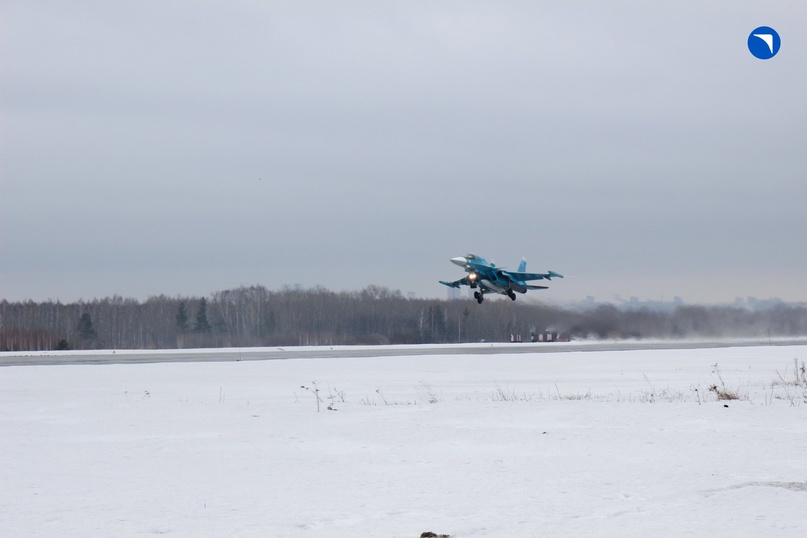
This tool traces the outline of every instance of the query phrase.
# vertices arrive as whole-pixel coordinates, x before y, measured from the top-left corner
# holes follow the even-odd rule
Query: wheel
[[[508,295],[512,301],[514,301],[516,300],[516,296],[514,292],[512,290],[508,290],[507,296]]]

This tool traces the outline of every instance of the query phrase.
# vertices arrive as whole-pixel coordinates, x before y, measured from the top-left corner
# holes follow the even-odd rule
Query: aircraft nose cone
[[[449,260],[456,265],[461,266],[465,266],[467,262],[466,258],[464,257],[456,257]]]

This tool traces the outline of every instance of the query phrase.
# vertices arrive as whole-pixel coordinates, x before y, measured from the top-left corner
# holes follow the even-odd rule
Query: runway
[[[169,362],[218,362],[304,359],[399,357],[431,355],[481,355],[616,351],[628,351],[670,349],[699,349],[760,346],[807,345],[807,338],[704,340],[681,340],[584,341],[567,343],[498,343],[401,345],[389,346],[330,346],[231,348],[179,350],[100,350],[84,351],[0,352],[0,366],[102,365],[123,364],[141,364]]]

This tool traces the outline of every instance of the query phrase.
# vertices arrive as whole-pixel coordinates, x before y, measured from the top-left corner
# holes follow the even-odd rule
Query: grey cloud
[[[71,287],[80,274],[137,271],[138,279],[97,277],[97,295],[187,292],[191,280],[198,294],[245,282],[322,284],[339,289],[374,283],[441,296],[437,280],[454,271],[447,258],[473,249],[510,265],[526,254],[531,264],[581,276],[553,286],[547,297],[581,298],[587,295],[681,295],[690,300],[721,300],[748,292],[734,280],[720,287],[721,274],[755,282],[755,294],[807,300],[801,280],[790,277],[806,260],[795,246],[803,234],[798,203],[804,199],[805,59],[797,45],[807,29],[807,10],[798,5],[775,1],[764,22],[753,3],[650,5],[645,3],[564,5],[340,2],[197,3],[84,2],[65,10],[58,4],[6,4],[2,69],[2,207],[0,241],[3,298],[42,294],[69,298],[88,293]],[[786,43],[779,57],[766,63],[752,59],[744,47],[748,31],[775,18]],[[763,266],[782,276],[775,283],[758,277]]]

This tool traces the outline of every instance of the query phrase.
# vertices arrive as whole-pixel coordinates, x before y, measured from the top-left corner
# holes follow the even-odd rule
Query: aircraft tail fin
[[[525,258],[522,258],[522,259],[518,267],[517,272],[522,273],[526,272],[526,267],[527,263]]]

